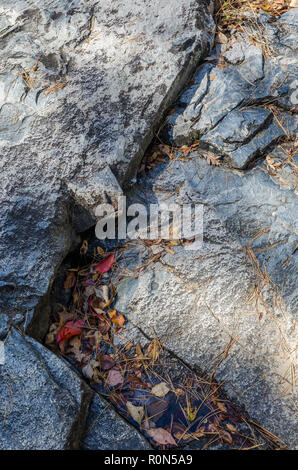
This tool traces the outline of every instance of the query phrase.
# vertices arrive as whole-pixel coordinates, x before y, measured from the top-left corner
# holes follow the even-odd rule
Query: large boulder
[[[188,161],[177,160],[155,168],[139,181],[139,186],[132,191],[131,198],[148,206],[152,203],[195,203],[204,205],[204,238],[202,247],[192,250],[187,246],[172,246],[170,252],[153,244],[151,256],[142,249],[125,255],[126,267],[136,274],[120,281],[116,309],[127,315],[130,322],[150,337],[156,333],[168,349],[190,366],[210,373],[214,369],[215,376],[232,399],[245,408],[251,418],[267,428],[292,447],[296,445],[296,421],[292,397],[296,387],[290,372],[297,366],[295,320],[294,313],[297,309],[297,259],[296,246],[297,240],[294,213],[295,196],[292,190],[279,185],[263,168],[257,168],[247,173],[232,171],[224,167],[214,168],[194,153]],[[135,267],[147,265],[158,248],[161,258],[139,274]],[[123,340],[131,338],[129,326]]]
[[[1,396],[1,419],[0,448],[7,450],[46,450],[76,448],[82,439],[86,417],[92,394],[88,388],[66,362],[56,356],[34,340],[25,337],[14,328],[4,344],[4,364],[0,365],[1,380],[0,384]]]
[[[121,186],[132,182],[140,160],[165,112],[212,43],[214,26],[209,1],[183,0],[173,7],[172,2],[156,0],[134,2],[81,0],[36,2],[31,0],[16,0],[10,8],[0,7],[1,21],[0,131],[2,188],[0,196],[0,255],[1,309],[18,308],[22,311],[33,308],[46,292],[57,267],[66,253],[77,241],[72,228],[83,231],[94,223],[92,210],[98,203],[122,193]]]
[[[246,168],[256,158],[260,156],[281,138],[293,138],[297,131],[297,118],[293,114],[298,103],[296,90],[298,81],[297,68],[297,59],[293,46],[297,42],[298,20],[298,8],[284,14],[278,19],[262,14],[244,22],[242,31],[235,34],[233,38],[225,44],[218,44],[206,63],[199,68],[193,80],[193,84],[178,98],[176,111],[169,116],[166,136],[170,143],[177,145],[190,143],[199,138],[201,145],[213,151],[225,159],[226,163],[232,167],[241,169]]]
[[[0,383],[1,405],[0,450],[51,450],[78,449],[82,447],[90,449],[150,449],[149,444],[135,429],[119,416],[109,404],[97,394],[93,395],[92,391],[80,378],[74,369],[64,360],[58,357],[35,340],[22,335],[19,331],[13,328],[4,344],[4,352],[0,366],[1,379]]]
[[[148,441],[143,437],[136,430],[117,414],[112,405],[100,398],[98,394],[95,394],[91,404],[87,422],[86,425],[86,432],[82,446],[83,449],[94,450],[148,450],[152,449]]]

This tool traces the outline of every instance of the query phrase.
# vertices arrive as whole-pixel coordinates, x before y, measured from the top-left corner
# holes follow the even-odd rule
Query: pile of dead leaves
[[[62,355],[76,367],[95,390],[111,402],[123,416],[133,424],[157,449],[186,446],[190,441],[202,439],[202,449],[217,441],[227,444],[232,448],[245,449],[263,447],[268,440],[268,436],[258,441],[247,425],[247,432],[243,432],[243,425],[246,421],[220,393],[220,388],[215,381],[203,379],[187,369],[177,381],[170,378],[169,367],[174,359],[164,349],[161,341],[156,337],[144,346],[127,340],[118,341],[126,325],[125,316],[112,307],[117,293],[113,281],[118,267],[115,253],[106,253],[99,246],[97,252],[101,256],[88,265],[67,270],[64,282],[64,290],[71,293],[71,300],[53,313],[52,321],[45,342],[54,352]],[[88,249],[88,244],[85,240],[80,250],[83,260]],[[242,430],[237,429],[241,423]]]

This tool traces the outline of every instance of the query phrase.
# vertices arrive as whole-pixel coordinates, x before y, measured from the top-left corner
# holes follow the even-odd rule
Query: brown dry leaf
[[[159,357],[160,353],[160,345],[158,339],[155,337],[150,343],[148,346],[147,351],[147,355],[150,359],[151,357],[154,363]]]
[[[59,325],[58,323],[54,323],[50,326],[49,331],[50,332],[46,335],[45,344],[49,345],[53,343],[56,339],[58,333],[58,329]]]
[[[132,342],[129,342],[125,347],[125,351],[130,351],[134,345]]]
[[[66,278],[64,284],[64,289],[70,289],[75,286],[76,282],[76,276],[74,272],[72,271],[68,271],[66,275]]]
[[[107,379],[108,384],[113,387],[116,386],[122,385],[124,380],[123,377],[119,371],[115,369],[113,369],[109,371]]]
[[[81,340],[80,336],[75,336],[69,340],[70,353],[74,355],[76,360],[79,362],[80,362],[83,360],[84,356],[81,351]]]
[[[158,397],[164,397],[170,390],[165,382],[161,382],[153,387],[151,391],[152,393],[153,394]]]
[[[190,147],[186,145],[181,145],[183,146],[179,147],[179,151],[186,155],[188,155],[192,151],[191,147]]]
[[[169,432],[162,428],[157,428],[155,429],[151,429],[147,431],[147,432],[151,438],[152,437],[157,444],[162,445],[173,445],[177,446],[177,443]]]
[[[143,406],[139,407],[140,406],[135,406],[132,402],[128,401],[126,404],[127,410],[130,416],[140,425],[141,425],[144,415],[144,408]]]
[[[88,248],[88,244],[87,240],[84,240],[81,246],[80,250],[80,254],[82,255],[86,255]]]
[[[97,253],[101,256],[105,256],[105,252],[104,249],[99,246],[97,246]]]
[[[222,44],[226,44],[228,43],[228,39],[226,35],[220,32],[217,32],[216,41],[217,43]]]
[[[70,320],[73,320],[74,316],[75,315],[71,312],[68,312],[65,308],[64,306],[62,311],[58,313],[59,317],[59,320],[58,331],[60,331],[64,324]]]
[[[141,348],[141,345],[138,343],[136,346],[136,354],[138,359],[141,360],[147,359],[144,355]]]
[[[226,425],[226,426],[229,431],[233,433],[238,433],[238,432],[235,426],[229,423]]]
[[[216,403],[218,407],[222,412],[227,413],[227,409],[225,405],[221,402],[218,402]]]

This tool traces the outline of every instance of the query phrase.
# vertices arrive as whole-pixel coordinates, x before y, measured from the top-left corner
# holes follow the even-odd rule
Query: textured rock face
[[[129,425],[117,414],[109,403],[105,402],[96,394],[93,399],[90,409],[86,427],[86,433],[83,444],[83,449],[102,450],[150,450],[151,447],[145,438],[142,437],[134,428]]]
[[[14,329],[5,343],[5,364],[0,366],[0,370],[2,378],[0,386],[1,394],[1,419],[0,448],[9,450],[24,449],[64,449],[72,446],[71,438],[76,422],[80,421],[83,404],[84,385],[67,364],[57,358],[38,343],[33,340],[24,337]],[[79,433],[79,428],[74,432]]]
[[[290,370],[297,362],[295,347],[296,338],[294,313],[297,309],[297,257],[295,253],[297,229],[294,214],[295,197],[292,190],[281,187],[261,167],[246,173],[232,172],[226,168],[212,168],[202,159],[196,157],[186,162],[177,161],[151,170],[146,177],[139,181],[139,189],[133,191],[130,197],[146,204],[164,201],[180,203],[204,203],[204,244],[199,250],[189,251],[182,247],[172,247],[176,254],[165,253],[152,269],[141,273],[138,278],[120,282],[116,309],[127,314],[130,321],[151,337],[154,330],[159,337],[166,340],[165,346],[190,365],[209,371],[224,355],[224,351],[231,338],[235,340],[226,358],[216,370],[216,376],[231,397],[246,408],[251,417],[275,433],[289,445],[294,447],[297,438],[295,413],[291,399],[294,385],[290,377]],[[243,250],[243,246],[250,242],[260,264],[260,271],[256,273]],[[134,263],[143,264],[144,252],[135,252],[136,260],[127,256],[133,270]],[[266,283],[261,274],[266,269],[272,281]],[[279,291],[275,292],[274,285],[283,286],[283,301]],[[259,298],[256,289],[259,284],[262,288]]]
[[[234,168],[245,168],[256,157],[261,155],[281,137],[293,137],[297,129],[297,120],[291,112],[297,104],[296,90],[297,84],[297,62],[294,43],[297,42],[298,10],[291,10],[273,24],[266,15],[259,15],[259,24],[257,28],[250,23],[243,26],[243,32],[226,45],[217,45],[217,51],[209,58],[209,62],[200,67],[193,81],[193,85],[184,92],[178,101],[176,112],[168,118],[168,140],[176,144],[189,143],[194,139],[200,138],[200,143],[220,155]],[[252,44],[253,37],[263,41],[264,55],[261,48]],[[262,108],[266,103],[274,105],[276,109]],[[259,37],[262,30],[262,39]]]
[[[1,259],[0,277],[1,300],[4,307],[34,307],[39,298],[46,292],[55,269],[73,242],[72,225],[83,231],[92,223],[92,217],[81,217],[79,223],[73,220],[73,210],[69,210],[69,202],[72,198],[92,212],[94,206],[103,201],[106,193],[112,198],[121,192],[120,184],[130,181],[162,115],[210,45],[212,38],[213,22],[207,2],[184,0],[173,8],[172,2],[155,0],[134,2],[80,0],[35,2],[28,0],[18,0],[9,8],[1,7],[1,101],[0,118],[1,170],[2,175],[0,201]]]
[[[84,448],[95,449],[107,449],[114,445],[114,449],[143,449],[150,448],[136,430],[119,417],[113,409],[109,409],[108,404],[97,395],[92,399],[93,393],[64,360],[59,358],[33,339],[23,336],[14,328],[5,343],[5,363],[0,366],[1,381],[0,386],[1,400],[0,449],[11,450],[47,450],[80,449],[84,442]]]

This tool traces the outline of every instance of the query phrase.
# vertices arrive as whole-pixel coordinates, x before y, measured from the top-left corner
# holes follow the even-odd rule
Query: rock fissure
[[[75,0],[71,12],[66,2],[46,2],[46,6],[30,11],[31,0],[17,0],[15,11],[0,11],[0,29],[5,39],[0,55],[4,71],[0,92],[5,104],[0,109],[1,166],[3,173],[0,225],[0,339],[5,338],[5,362],[0,371],[10,385],[0,382],[5,405],[1,412],[7,418],[0,439],[0,448],[47,449],[150,449],[155,446],[154,427],[170,430],[179,446],[191,449],[190,440],[183,441],[179,426],[172,430],[165,417],[138,425],[117,400],[117,389],[107,388],[110,373],[98,365],[99,377],[93,383],[83,370],[84,360],[69,363],[39,343],[58,329],[57,318],[65,325],[63,314],[72,310],[76,292],[63,287],[66,274],[76,261],[82,240],[88,240],[88,261],[92,260],[92,249],[115,253],[123,278],[110,306],[127,323],[115,336],[114,346],[120,355],[130,341],[141,346],[135,353],[141,364],[157,337],[162,342],[163,360],[157,374],[169,374],[176,384],[166,400],[170,410],[179,379],[188,375],[203,393],[208,376],[215,403],[222,402],[229,417],[241,419],[240,427],[255,421],[268,428],[291,448],[297,446],[293,402],[295,384],[291,372],[296,365],[294,312],[297,307],[296,265],[297,239],[295,212],[296,171],[294,149],[297,122],[295,114],[295,59],[291,45],[297,32],[297,9],[291,9],[271,23],[261,13],[256,18],[276,50],[272,56],[255,40],[248,43],[246,28],[239,32],[235,42],[213,45],[214,25],[208,2],[183,0],[174,14],[167,1],[140,2],[133,14],[128,6],[116,1],[112,11],[109,2]],[[142,201],[147,207],[169,201],[175,204],[200,203],[204,209],[204,245],[189,251],[185,240],[172,245],[163,240],[154,246],[147,241],[129,247],[119,241],[102,243],[94,238],[95,207],[104,201],[114,205],[121,194],[131,203]],[[245,440],[239,441],[225,415],[202,431],[217,434],[219,449],[231,444],[267,448],[277,443],[253,440],[249,430]],[[201,432],[192,427],[192,410],[184,403],[192,432]],[[142,379],[137,368],[131,374],[126,381]],[[135,405],[142,405],[140,396],[127,394]],[[68,357],[57,345],[57,337],[50,347]],[[150,386],[156,384],[155,372],[150,370]],[[200,136],[196,151],[192,151],[191,143]],[[11,396],[17,397],[13,406],[6,408]],[[102,345],[102,353],[108,357],[112,353]],[[220,396],[213,391],[225,383]],[[151,413],[157,403],[146,403]],[[201,441],[197,448],[215,444]],[[194,410],[203,397],[195,398]],[[15,329],[24,329],[25,318],[26,336]],[[176,147],[172,155],[164,149]],[[112,274],[112,283],[117,277],[116,269]]]

